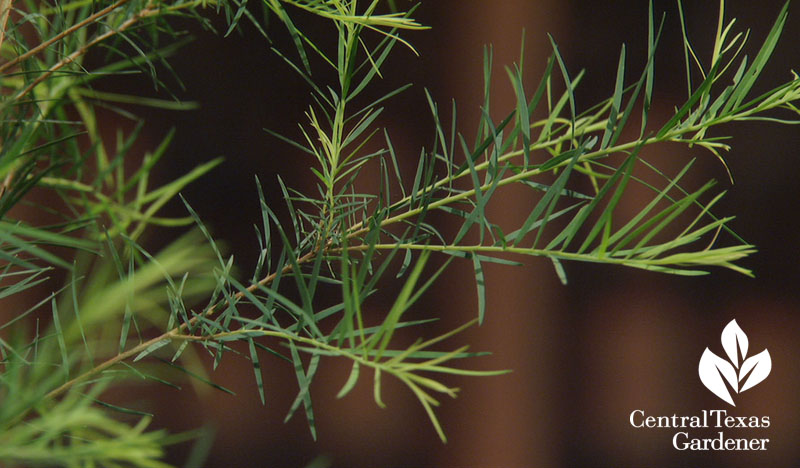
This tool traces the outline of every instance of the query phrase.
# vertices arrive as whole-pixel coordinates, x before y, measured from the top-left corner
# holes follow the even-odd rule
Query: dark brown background
[[[327,455],[336,467],[450,466],[551,467],[798,466],[800,459],[799,354],[798,240],[797,189],[799,129],[752,122],[729,127],[734,150],[726,157],[737,182],[731,186],[721,165],[709,154],[672,145],[651,151],[649,156],[675,168],[697,156],[697,180],[716,178],[728,193],[716,213],[737,215],[733,228],[760,251],[744,263],[756,272],[756,280],[718,269],[709,276],[687,279],[612,267],[566,264],[570,285],[561,286],[548,260],[528,259],[524,268],[487,267],[488,311],[486,323],[452,343],[469,342],[474,350],[490,350],[494,354],[472,364],[483,369],[512,368],[514,373],[496,378],[449,380],[463,390],[457,400],[444,399],[439,413],[450,441],[441,445],[420,406],[406,389],[388,382],[385,397],[389,409],[379,410],[371,399],[371,377],[365,375],[354,392],[340,402],[332,398],[348,374],[347,364],[325,360],[312,389],[320,440],[312,442],[303,416],[281,423],[297,388],[290,366],[275,361],[263,363],[268,404],[261,407],[248,362],[227,357],[213,379],[228,383],[239,395],[233,398],[218,392],[164,391],[163,414],[156,423],[177,430],[205,424],[215,427],[216,441],[206,467],[302,466],[318,455]],[[573,74],[586,67],[587,75],[576,96],[582,110],[611,94],[621,43],[629,45],[629,83],[645,61],[647,4],[645,0],[602,2],[544,0],[456,1],[424,1],[416,16],[433,30],[404,35],[419,49],[420,57],[399,49],[384,70],[386,90],[411,81],[416,86],[388,104],[383,122],[397,146],[404,170],[413,171],[420,146],[430,146],[433,128],[422,90],[427,87],[444,110],[456,98],[462,130],[470,141],[480,108],[482,46],[495,44],[494,116],[512,109],[514,100],[503,69],[518,58],[522,29],[527,31],[525,62],[529,88],[534,88],[551,49],[545,32],[553,34]],[[267,201],[280,210],[283,202],[274,179],[279,172],[289,185],[307,189],[309,158],[261,131],[264,126],[293,137],[311,99],[307,89],[251,28],[223,40],[188,25],[199,37],[171,62],[187,87],[178,95],[202,102],[201,112],[147,115],[153,141],[171,126],[178,127],[167,177],[222,154],[228,163],[183,193],[218,235],[227,240],[246,274],[258,247],[251,226],[260,222],[253,174],[257,174],[266,186]],[[671,448],[672,429],[633,430],[627,419],[635,408],[653,415],[691,415],[714,408],[728,408],[733,415],[770,415],[771,428],[727,433],[733,437],[770,437],[767,453],[680,453]],[[768,347],[774,363],[771,375],[762,384],[739,396],[737,408],[729,408],[699,383],[696,364],[706,346],[719,353],[720,331],[734,317],[750,337],[751,354]],[[655,121],[663,121],[686,94],[676,3],[658,0],[654,10],[668,13],[656,65]],[[419,316],[441,316],[442,332],[476,315],[471,266],[463,265],[422,308]],[[748,53],[752,58],[783,4],[777,1],[731,1],[728,16],[738,18],[738,30],[752,28]],[[786,33],[760,83],[762,91],[789,79],[797,58],[800,12],[790,15]],[[717,1],[686,1],[689,32],[701,56],[708,61],[716,25]],[[534,202],[512,195],[496,201],[495,219],[520,219]],[[277,48],[292,50],[281,26],[275,22],[268,28]],[[185,452],[173,454],[178,464]]]

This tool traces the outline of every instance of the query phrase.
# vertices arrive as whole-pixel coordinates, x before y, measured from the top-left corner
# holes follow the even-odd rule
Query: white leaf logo
[[[742,357],[746,356],[748,347],[748,340],[746,335],[734,319],[723,329],[721,338],[722,346],[728,357],[735,367],[739,368],[739,355],[737,352],[737,343]]]
[[[725,360],[706,348],[700,360],[698,370],[701,381],[709,390],[721,399],[735,407],[730,389],[735,393],[741,393],[751,388],[764,380],[770,373],[772,364],[769,352],[765,349],[760,353],[748,358],[747,354],[749,342],[747,336],[734,319],[723,330],[721,337],[722,346],[729,360]]]

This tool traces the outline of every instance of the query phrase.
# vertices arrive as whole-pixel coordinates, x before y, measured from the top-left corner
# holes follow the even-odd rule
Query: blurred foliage
[[[393,3],[374,0],[263,0],[261,16],[278,18],[296,49],[275,52],[308,83],[311,95],[304,123],[295,137],[273,135],[307,156],[316,191],[307,195],[280,183],[290,217],[281,223],[259,188],[262,223],[256,227],[260,253],[254,273],[243,276],[186,199],[186,217],[160,216],[163,207],[222,161],[216,159],[185,170],[185,175],[156,187],[149,176],[169,153],[173,132],[143,157],[133,150],[144,124],[124,107],[132,102],[169,112],[194,110],[198,104],[96,91],[91,84],[112,75],[145,74],[157,89],[164,89],[157,70],[171,72],[168,60],[185,40],[169,23],[172,16],[192,17],[211,28],[203,9],[225,16],[230,34],[244,18],[269,40],[267,23],[258,20],[244,0],[161,2],[139,0],[42,2],[0,0],[0,114],[0,297],[6,302],[0,324],[0,461],[5,466],[162,466],[166,445],[182,439],[147,430],[153,415],[104,401],[107,388],[139,381],[175,386],[170,368],[225,391],[224,382],[211,382],[199,355],[207,353],[214,369],[226,352],[238,354],[252,363],[256,389],[266,403],[260,359],[277,357],[293,366],[299,391],[286,419],[301,409],[315,438],[317,429],[309,390],[323,355],[347,360],[352,366],[337,397],[345,397],[367,370],[372,372],[375,403],[382,407],[382,378],[392,376],[416,396],[440,438],[447,440],[436,415],[437,395],[457,396],[446,375],[487,376],[504,372],[465,370],[460,361],[481,355],[464,346],[440,351],[440,343],[483,319],[487,312],[484,267],[487,262],[515,265],[520,256],[546,257],[566,284],[565,261],[595,262],[684,275],[704,274],[710,266],[751,273],[736,262],[755,250],[727,227],[732,216],[717,217],[711,210],[722,195],[711,181],[691,191],[680,184],[693,162],[671,175],[644,159],[649,147],[672,142],[704,148],[724,164],[724,136],[713,136],[718,125],[751,119],[795,124],[800,85],[797,78],[756,97],[750,92],[768,61],[786,21],[786,5],[752,61],[740,53],[749,34],[735,33],[721,6],[711,61],[703,64],[684,32],[688,96],[667,122],[654,127],[649,118],[655,73],[654,60],[663,23],[650,11],[647,64],[631,81],[622,47],[613,96],[586,110],[579,109],[574,93],[585,75],[568,71],[556,44],[535,91],[525,90],[522,64],[505,69],[517,101],[499,122],[491,119],[492,52],[485,49],[483,117],[470,140],[459,132],[454,104],[447,127],[434,98],[426,93],[434,133],[431,147],[420,152],[413,180],[404,180],[389,132],[375,126],[385,102],[408,87],[377,95],[372,84],[396,45],[413,49],[400,33],[425,28]],[[409,321],[405,315],[454,263],[467,261],[474,269],[477,316],[447,333],[400,347],[392,337],[402,327],[425,328],[434,319]],[[527,215],[511,227],[490,220],[492,196],[512,185],[524,186],[535,203]],[[153,254],[144,246],[144,235],[182,228],[182,234]],[[650,194],[633,215],[623,215],[619,205],[634,184]],[[356,185],[367,166],[381,174],[378,191],[363,194]],[[330,30],[303,31],[294,18],[313,14],[326,20]],[[129,131],[111,129],[100,112],[113,112],[135,124]],[[367,302],[388,294],[391,306],[378,316],[364,313]],[[458,230],[450,236],[428,215],[439,211]],[[93,49],[106,54],[104,64],[91,70],[84,58]],[[34,306],[17,309],[15,295],[37,296]],[[335,82],[319,79],[318,66],[334,70]],[[400,289],[382,290],[394,278],[402,278]],[[532,118],[538,109],[545,109],[545,119]]]

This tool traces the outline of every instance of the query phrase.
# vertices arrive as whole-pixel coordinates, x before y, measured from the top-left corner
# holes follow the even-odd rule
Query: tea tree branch
[[[505,372],[467,370],[455,361],[482,356],[463,345],[440,351],[442,343],[481,321],[488,312],[484,263],[520,266],[513,260],[522,256],[547,257],[565,284],[567,260],[696,276],[720,267],[751,275],[739,262],[756,250],[729,227],[734,217],[714,214],[722,195],[711,180],[690,191],[683,184],[694,162],[690,160],[674,175],[648,161],[650,148],[668,143],[702,147],[727,166],[723,154],[731,148],[713,133],[723,124],[752,120],[797,124],[800,79],[795,78],[759,96],[750,95],[784,27],[788,7],[784,7],[752,63],[741,56],[748,32],[735,34],[721,4],[710,63],[703,63],[689,41],[680,9],[689,94],[665,123],[655,127],[649,118],[660,29],[651,10],[648,20],[648,61],[633,82],[627,82],[626,48],[621,48],[613,94],[585,111],[574,94],[585,74],[569,72],[555,42],[538,87],[530,93],[520,64],[506,70],[516,101],[498,122],[490,117],[491,52],[486,52],[484,108],[473,139],[459,133],[454,105],[451,128],[446,129],[433,96],[425,94],[433,125],[434,144],[420,152],[413,179],[405,178],[388,129],[377,128],[384,102],[407,90],[408,86],[380,95],[374,83],[397,44],[417,52],[401,33],[425,28],[407,11],[395,11],[378,0],[266,0],[265,6],[290,35],[296,51],[275,51],[310,86],[312,98],[298,139],[275,135],[309,157],[316,191],[307,195],[278,181],[288,208],[288,221],[278,219],[257,182],[262,221],[256,228],[259,254],[249,280],[238,278],[233,257],[227,255],[185,199],[189,217],[171,218],[159,214],[163,206],[220,162],[214,159],[157,188],[148,174],[168,152],[172,132],[134,168],[131,151],[143,126],[106,138],[93,106],[103,102],[111,107],[132,102],[186,110],[197,106],[92,91],[89,84],[100,76],[146,67],[160,85],[152,62],[176,53],[177,46],[158,47],[146,40],[172,32],[166,17],[212,5],[224,13],[231,33],[243,18],[267,33],[242,2],[178,1],[169,5],[119,0],[93,12],[88,1],[80,0],[57,5],[30,5],[30,38],[17,27],[4,28],[0,48],[7,59],[0,67],[6,89],[0,108],[8,125],[0,127],[0,191],[0,298],[44,284],[51,269],[62,269],[65,285],[0,326],[11,337],[0,341],[0,464],[70,463],[75,466],[160,466],[166,438],[145,430],[151,416],[102,402],[105,389],[133,378],[173,385],[167,376],[141,362],[154,358],[220,390],[225,388],[207,376],[197,350],[205,351],[214,370],[229,351],[251,361],[258,396],[266,403],[261,361],[266,354],[291,363],[299,390],[286,419],[302,409],[313,439],[318,431],[309,389],[324,356],[345,359],[352,367],[336,397],[346,397],[366,371],[371,372],[374,403],[383,408],[382,380],[387,374],[403,384],[417,399],[440,440],[447,440],[435,410],[439,403],[435,395],[457,396],[458,390],[447,383],[447,375],[486,377]],[[410,320],[408,312],[460,260],[473,265],[478,315],[450,331],[400,347],[394,337],[400,328],[415,327],[423,333],[430,320]],[[60,200],[60,224],[41,228],[12,218],[9,212],[34,187],[51,190]],[[528,212],[513,222],[496,222],[488,209],[495,195],[517,185],[530,195]],[[184,226],[191,220],[197,227],[154,255],[138,242],[147,231]],[[123,60],[86,71],[84,56],[104,41]],[[304,32],[292,18],[297,11],[321,17],[330,28]],[[617,208],[636,184],[648,194],[630,214]],[[28,327],[37,311],[48,307],[49,328]],[[364,193],[358,181],[377,172],[378,190]],[[110,409],[140,416],[138,423],[121,422]],[[336,72],[330,82],[311,72],[321,65]],[[69,262],[49,250],[52,245],[75,253]],[[126,41],[137,54],[129,57],[113,40]],[[10,6],[0,0],[0,23],[6,23]],[[693,84],[691,67],[699,66],[703,81]],[[440,212],[454,233],[428,214]],[[641,119],[630,133],[632,115],[641,107]],[[433,254],[445,258],[435,269],[429,260]],[[399,290],[382,286],[400,281]]]

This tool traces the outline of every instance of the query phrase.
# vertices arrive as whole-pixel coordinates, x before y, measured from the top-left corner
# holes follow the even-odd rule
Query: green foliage
[[[748,33],[735,34],[721,7],[711,62],[702,63],[684,32],[688,98],[664,124],[654,126],[650,118],[655,72],[654,60],[661,30],[650,8],[647,63],[630,82],[625,47],[621,49],[613,96],[583,111],[574,96],[585,75],[569,71],[556,44],[536,89],[529,93],[521,64],[505,69],[517,101],[499,122],[490,118],[492,53],[486,49],[484,109],[476,136],[459,134],[454,105],[448,129],[433,97],[426,93],[435,138],[431,149],[421,151],[413,180],[404,180],[389,131],[375,126],[385,101],[406,90],[407,86],[375,97],[372,85],[396,45],[412,48],[401,32],[424,29],[411,15],[377,0],[264,0],[265,13],[281,21],[297,50],[275,52],[310,85],[312,101],[297,139],[274,135],[306,154],[318,188],[310,195],[280,184],[289,210],[290,222],[281,222],[259,188],[262,221],[257,238],[261,251],[255,271],[246,280],[186,199],[187,216],[175,219],[158,215],[185,188],[221,163],[214,159],[159,187],[152,187],[150,174],[169,153],[172,132],[134,167],[133,148],[143,124],[119,105],[134,102],[170,111],[193,109],[196,105],[93,91],[91,83],[106,76],[146,71],[155,87],[162,87],[155,64],[166,65],[182,40],[169,24],[169,16],[190,16],[210,25],[199,12],[210,5],[226,17],[230,34],[244,17],[266,33],[244,2],[178,1],[167,4],[138,0],[20,3],[0,0],[2,89],[0,139],[0,298],[39,293],[35,306],[4,315],[0,324],[0,461],[4,465],[161,467],[165,446],[173,440],[146,428],[153,416],[103,401],[108,386],[147,383],[174,386],[175,370],[227,392],[204,371],[203,354],[216,369],[225,353],[235,352],[252,362],[256,391],[266,403],[261,362],[276,357],[293,365],[299,391],[286,419],[302,409],[314,438],[317,430],[310,389],[323,356],[347,360],[352,367],[336,397],[345,398],[368,369],[372,371],[375,403],[382,407],[382,380],[388,375],[403,383],[418,399],[440,438],[447,440],[436,415],[437,394],[455,397],[458,390],[446,384],[446,375],[493,376],[505,371],[467,371],[460,362],[482,355],[463,346],[442,350],[441,343],[484,319],[487,310],[484,266],[487,262],[515,266],[520,256],[547,257],[565,284],[567,260],[600,263],[684,275],[699,275],[716,266],[751,274],[737,262],[755,250],[727,227],[733,217],[712,214],[721,195],[710,181],[693,190],[680,185],[693,163],[670,175],[645,159],[651,146],[674,143],[704,148],[721,161],[729,148],[712,129],[730,122],[755,120],[795,124],[800,85],[798,78],[755,97],[751,93],[785,25],[786,5],[753,61],[739,55]],[[406,314],[455,261],[474,267],[477,317],[447,333],[402,346],[393,337],[399,328],[416,327],[423,333],[431,320],[408,320]],[[524,187],[536,201],[527,215],[509,227],[490,219],[493,195],[514,185]],[[101,106],[137,123],[110,142],[96,112]],[[376,317],[365,313],[365,307],[393,278],[404,278],[388,309]],[[153,255],[142,245],[145,233],[184,227],[184,234]],[[330,24],[322,39],[302,31],[292,18],[299,14],[316,14]],[[649,194],[632,216],[622,215],[619,204],[636,184]],[[381,187],[374,193],[362,193],[356,184],[366,166],[379,170]],[[96,69],[87,69],[83,58],[96,48],[114,59]],[[449,235],[428,218],[439,211],[459,228]],[[32,189],[47,191],[50,202],[45,207],[29,201]],[[315,71],[320,66],[334,70],[336,82],[324,82]],[[338,291],[337,301],[322,306],[321,291]],[[36,222],[43,213],[58,220],[46,225]],[[324,37],[336,39],[332,51]]]

